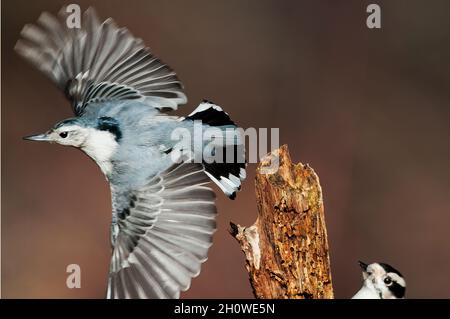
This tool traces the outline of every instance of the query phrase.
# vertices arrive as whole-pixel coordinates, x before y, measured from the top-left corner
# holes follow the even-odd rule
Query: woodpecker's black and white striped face
[[[362,262],[358,262],[363,270],[364,285],[375,292],[381,299],[399,299],[405,297],[406,283],[400,272],[388,264],[382,263],[378,263],[366,264]]]

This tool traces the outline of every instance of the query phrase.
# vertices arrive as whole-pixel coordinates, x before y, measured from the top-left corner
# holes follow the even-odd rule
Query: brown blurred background
[[[77,1],[83,10],[93,4],[102,18],[113,17],[119,25],[126,26],[149,45],[155,53],[175,69],[186,86],[190,102],[177,113],[182,115],[192,111],[203,97],[222,105],[242,127],[280,127],[281,143],[289,144],[293,160],[308,163],[318,172],[323,187],[335,293],[337,298],[348,298],[360,287],[361,277],[356,260],[388,262],[402,271],[408,282],[407,296],[411,298],[450,298],[450,27],[450,1],[350,1],[173,0]],[[58,90],[42,75],[12,52],[24,24],[34,22],[44,9],[55,14],[67,1],[48,0],[44,1],[4,0],[2,6],[2,273],[3,297],[104,298],[109,260],[110,195],[107,183],[94,163],[76,149],[22,141],[21,136],[44,131],[59,120],[71,116],[69,105]],[[229,220],[249,226],[255,220],[256,210],[253,180],[255,165],[249,165],[248,178],[235,202],[218,195],[219,228],[208,260],[184,297],[197,298],[243,298],[252,296],[239,246],[227,233]],[[380,4],[382,9],[382,30],[366,29],[366,6],[373,2]],[[82,289],[66,289],[66,265],[78,263],[82,270]]]

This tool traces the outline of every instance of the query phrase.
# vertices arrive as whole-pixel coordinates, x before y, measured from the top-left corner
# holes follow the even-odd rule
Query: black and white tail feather
[[[240,134],[236,125],[231,119],[227,113],[223,111],[221,107],[205,99],[191,114],[184,119],[186,121],[201,121],[203,125],[207,125],[220,128],[224,133],[224,138],[216,151],[222,153],[221,161],[214,161],[210,163],[204,161],[205,172],[216,185],[231,199],[235,199],[236,193],[241,187],[241,183],[246,177],[246,173],[245,150],[243,144],[243,138]],[[227,129],[230,134],[230,136],[226,135]]]

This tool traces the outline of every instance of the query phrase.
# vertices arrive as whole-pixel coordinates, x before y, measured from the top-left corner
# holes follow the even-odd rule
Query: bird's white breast
[[[367,287],[366,285],[362,285],[364,286],[351,298],[354,299],[381,299],[379,294],[378,294],[374,288]]]
[[[111,173],[112,169],[112,164],[111,159],[113,155],[116,151],[119,145],[116,140],[114,135],[108,131],[104,131],[93,129],[89,129],[89,133],[81,149],[96,162],[99,166],[103,173],[107,176]]]

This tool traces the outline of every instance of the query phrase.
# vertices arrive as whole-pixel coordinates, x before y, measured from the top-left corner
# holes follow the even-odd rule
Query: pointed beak
[[[359,265],[362,269],[364,271],[366,271],[368,266],[369,265],[361,261],[358,261]]]
[[[45,134],[40,134],[34,135],[23,137],[24,140],[37,141],[42,141],[47,142],[51,141],[49,136],[47,135],[49,134],[43,133]]]

